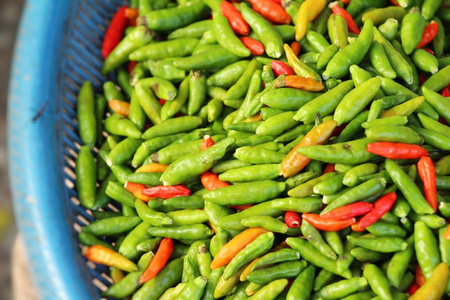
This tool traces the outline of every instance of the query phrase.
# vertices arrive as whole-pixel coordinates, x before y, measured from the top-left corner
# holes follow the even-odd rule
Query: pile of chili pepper
[[[111,286],[102,292],[102,297],[141,299],[408,299],[439,299],[450,296],[450,126],[450,78],[449,35],[444,28],[450,25],[450,2],[445,0],[355,0],[331,2],[324,0],[252,0],[248,2],[212,0],[136,0],[116,11],[103,41],[103,75],[116,74],[117,82],[107,81],[99,91],[86,81],[79,90],[77,112],[81,147],[78,154],[75,171],[79,201],[96,219],[82,228],[78,236],[86,259],[110,267]]]

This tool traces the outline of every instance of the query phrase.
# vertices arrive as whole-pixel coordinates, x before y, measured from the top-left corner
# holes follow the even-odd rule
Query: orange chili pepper
[[[435,213],[438,205],[437,200],[436,174],[434,165],[430,157],[426,156],[422,156],[417,164],[419,174],[422,181],[424,185],[424,192],[426,200],[434,210]]]
[[[260,55],[264,54],[265,50],[264,45],[260,42],[252,38],[248,37],[240,37],[241,42],[245,45],[244,46],[250,50],[252,55]],[[272,0],[268,0],[270,1]]]
[[[202,140],[201,147],[201,151],[203,151],[208,148],[214,145],[214,141],[212,139],[209,135],[205,135]]]
[[[341,0],[342,4],[347,5],[352,1],[350,0]]]
[[[156,163],[152,163],[142,166],[136,170],[136,173],[161,173],[165,171],[169,165],[167,165]]]
[[[142,190],[142,194],[146,196],[156,197],[164,199],[167,199],[180,196],[188,196],[192,193],[191,192],[186,186],[182,185],[176,185],[172,186],[157,186],[149,188],[146,188]]]
[[[172,239],[168,238],[164,238],[161,242],[157,251],[149,266],[143,274],[140,281],[142,284],[153,278],[158,274],[160,270],[164,268],[172,253],[174,248]]]
[[[303,220],[305,220],[308,222],[317,229],[324,231],[339,231],[345,228],[350,226],[356,222],[356,218],[340,219],[330,219],[322,218],[320,215],[316,214],[308,214],[304,213],[302,216]]]
[[[444,233],[443,236],[445,239],[450,240],[450,225],[449,225]]]
[[[126,182],[124,187],[129,191],[137,198],[145,202],[147,202],[156,197],[152,197],[148,196],[142,194],[142,190],[146,188],[148,188],[143,184],[139,184],[130,182]]]
[[[129,114],[130,104],[127,102],[119,100],[110,100],[108,103],[109,107],[115,112],[120,114],[126,117],[128,117]]]
[[[297,41],[293,41],[290,46],[290,47],[295,55],[298,56],[300,54],[301,50],[301,46]]]
[[[366,229],[358,226],[358,222],[355,223],[351,225],[351,229],[356,232],[362,232],[366,231]]]
[[[126,8],[125,12],[125,16],[128,20],[129,19],[135,20],[139,15],[139,9],[137,8]]]
[[[210,266],[213,270],[221,267],[227,264],[243,249],[250,243],[256,239],[260,235],[264,233],[269,232],[265,229],[260,227],[255,227],[253,228],[249,228],[240,233],[221,248],[214,258]]]
[[[249,26],[242,16],[242,15],[239,10],[230,3],[226,1],[222,1],[220,4],[220,8],[223,15],[227,18],[230,25],[234,32],[235,32],[240,35],[248,35],[250,32],[250,28]]]
[[[201,181],[203,186],[208,190],[212,190],[222,188],[230,185],[230,184],[226,182],[219,179],[218,175],[215,174],[211,172],[206,172],[201,175]]]
[[[86,258],[92,262],[102,264],[106,266],[115,267],[121,270],[129,272],[135,271],[138,269],[135,263],[129,260],[125,257],[113,250],[105,247],[101,245],[96,245],[84,248],[83,253]]]
[[[270,0],[249,0],[255,10],[263,16],[268,20],[274,23],[281,24],[291,24],[291,18],[280,4],[274,2]]]
[[[281,172],[285,178],[290,177],[296,174],[302,170],[311,160],[297,152],[300,147],[315,145],[320,145],[324,143],[330,136],[337,124],[337,121],[331,120],[320,124],[309,131],[298,145],[293,148],[286,156],[283,160],[281,164]]]
[[[426,281],[426,280],[422,272],[419,264],[417,264],[415,274],[415,282],[418,286],[422,286]]]
[[[280,78],[274,82],[274,87],[276,88],[287,87],[305,90],[308,91],[321,91],[325,88],[322,82],[319,82],[312,79],[303,77],[296,75],[287,75],[286,77]]]

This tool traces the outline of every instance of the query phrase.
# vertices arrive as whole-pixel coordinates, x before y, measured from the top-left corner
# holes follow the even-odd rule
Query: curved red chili
[[[419,175],[424,185],[424,192],[426,200],[434,210],[436,213],[438,203],[437,202],[436,174],[435,168],[433,163],[430,157],[426,156],[422,156],[417,164]]]
[[[366,150],[371,153],[387,158],[392,159],[415,159],[419,158],[423,156],[429,156],[427,150],[420,146],[416,145],[403,143],[383,142],[377,142],[375,143],[369,143]]]
[[[163,199],[167,199],[180,196],[189,196],[191,193],[191,191],[183,185],[176,185],[174,186],[159,186],[148,188],[146,188],[142,190],[142,194],[146,196],[162,198]]]
[[[271,67],[275,75],[275,77],[277,77],[283,74],[289,75],[293,75],[295,74],[291,67],[289,66],[285,63],[281,61],[273,60],[272,60],[270,64]]]
[[[227,1],[222,1],[220,4],[220,8],[223,15],[227,18],[229,23],[233,30],[235,32],[240,35],[248,35],[250,32],[250,28],[249,26],[242,16],[242,15],[232,4]]]
[[[349,32],[357,34],[361,33],[359,28],[350,14],[343,8],[339,6],[337,2],[333,2],[328,6],[332,9],[333,14],[340,15],[345,19]]]
[[[355,218],[341,219],[330,219],[324,218],[317,214],[304,214],[303,213],[302,218],[310,223],[317,229],[324,231],[339,231],[350,226],[355,223],[356,219]]]
[[[333,210],[329,212],[324,214],[321,216],[322,218],[333,219],[346,219],[355,217],[366,214],[367,213],[373,210],[373,204],[365,202],[356,202],[351,204],[350,204]]]
[[[114,49],[118,45],[121,40],[127,23],[127,19],[125,15],[125,12],[127,8],[126,6],[122,6],[114,15],[105,33],[102,45],[101,53],[103,58],[106,58]]]
[[[396,194],[393,192],[391,192],[385,195],[384,195],[380,198],[374,203],[374,209],[370,212],[368,213],[359,220],[358,225],[361,228],[365,228],[376,222],[387,212],[391,209],[396,200]]]
[[[425,28],[423,33],[422,38],[420,42],[417,47],[417,48],[421,48],[427,44],[432,41],[437,34],[439,30],[439,25],[437,22],[433,21],[431,21]]]
[[[264,45],[260,42],[252,38],[248,37],[240,37],[241,42],[245,45],[244,46],[250,50],[252,55],[260,55],[264,54],[265,50]]]

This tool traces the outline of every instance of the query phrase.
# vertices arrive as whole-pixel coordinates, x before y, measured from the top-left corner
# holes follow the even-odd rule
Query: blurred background
[[[0,299],[12,299],[11,278],[11,252],[16,232],[14,221],[8,177],[6,147],[6,105],[10,66],[17,28],[24,0],[0,0]]]

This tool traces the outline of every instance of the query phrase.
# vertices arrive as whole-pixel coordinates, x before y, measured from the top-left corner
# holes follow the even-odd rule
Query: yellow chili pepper
[[[168,165],[161,164],[157,163],[152,163],[150,164],[149,164],[142,166],[136,170],[136,173],[161,173],[165,171],[167,169]]]
[[[101,245],[95,245],[90,247],[86,247],[83,252],[83,253],[87,259],[93,262],[104,265],[117,268],[124,271],[131,272],[138,270],[136,264],[129,260],[125,257],[115,251],[105,247]]]
[[[421,300],[425,299],[430,300],[436,300],[441,299],[446,287],[448,279],[449,273],[449,267],[444,261],[435,268],[431,275],[428,279],[408,300]]]
[[[312,160],[298,153],[297,150],[301,147],[313,145],[320,145],[324,143],[330,136],[337,125],[337,121],[331,120],[320,124],[312,129],[307,133],[299,144],[292,149],[284,159],[281,164],[281,172],[285,178],[290,177],[300,172],[300,171]]]
[[[286,87],[304,90],[309,91],[322,91],[324,88],[323,82],[319,82],[312,79],[303,77],[296,75],[289,75],[275,81],[274,86],[276,88]]]
[[[304,37],[307,31],[308,24],[316,18],[320,14],[327,4],[327,0],[305,0],[301,5],[297,17],[295,37],[296,40],[299,41]]]

